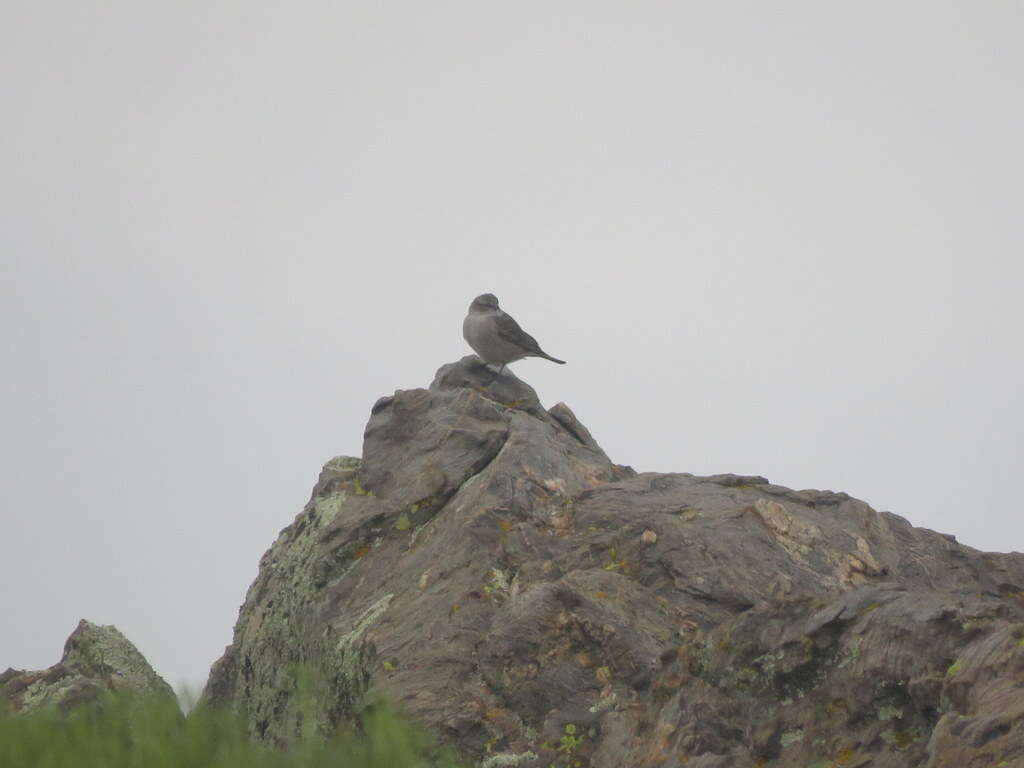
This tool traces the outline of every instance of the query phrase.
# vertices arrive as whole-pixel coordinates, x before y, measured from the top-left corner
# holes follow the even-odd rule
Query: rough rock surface
[[[287,743],[310,710],[325,731],[358,710],[368,693],[383,692],[481,766],[685,766],[689,768],[916,766],[963,768],[1024,765],[1024,554],[984,554],[841,493],[790,490],[758,477],[639,473],[613,464],[565,405],[544,411],[532,389],[509,373],[498,375],[469,357],[441,369],[430,388],[396,392],[373,406],[361,459],[339,457],[327,463],[306,507],[267,552],[240,613],[233,642],[211,672],[204,698],[245,712],[253,733],[272,742]],[[308,701],[298,704],[298,668],[308,670]]]
[[[64,710],[82,703],[91,702],[108,690],[130,691],[174,697],[173,690],[151,667],[136,647],[113,626],[94,624],[83,619],[66,641],[61,661],[45,670],[35,671],[8,669],[0,675],[0,702],[6,701],[15,712],[26,712],[54,704]]]

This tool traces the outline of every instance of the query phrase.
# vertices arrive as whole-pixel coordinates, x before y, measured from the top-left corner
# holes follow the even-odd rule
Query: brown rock
[[[291,669],[301,661],[309,666],[320,725],[326,732],[358,710],[367,694],[383,691],[473,761],[494,765],[573,762],[581,766],[800,767],[812,765],[933,766],[1013,765],[1024,756],[1024,556],[981,553],[838,492],[790,490],[753,476],[637,473],[612,463],[566,405],[544,411],[532,389],[509,373],[500,375],[469,358],[442,368],[428,390],[401,391],[376,403],[367,428],[362,459],[339,458],[327,463],[308,505],[268,551],[240,614],[233,643],[211,673],[205,699],[245,711],[253,734],[284,744],[297,732],[300,716]]]

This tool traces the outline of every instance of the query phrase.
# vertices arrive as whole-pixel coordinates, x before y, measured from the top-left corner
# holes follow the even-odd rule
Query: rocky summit
[[[0,706],[21,713],[55,706],[65,712],[76,706],[97,701],[106,691],[118,691],[161,696],[174,700],[174,691],[152,668],[136,647],[113,626],[96,624],[82,619],[67,640],[61,660],[47,669],[35,671],[8,669],[0,675]]]
[[[543,409],[534,390],[507,371],[500,375],[469,357],[441,368],[429,388],[399,391],[373,405],[360,458],[338,457],[326,463],[306,507],[265,553],[236,623],[233,643],[213,668],[203,698],[243,712],[254,735],[271,743],[287,744],[311,716],[327,734],[379,694],[388,697],[476,766],[518,766],[744,768],[762,766],[803,768],[1024,766],[1024,555],[982,553],[839,492],[788,489],[754,476],[641,473],[613,463],[566,405]]]

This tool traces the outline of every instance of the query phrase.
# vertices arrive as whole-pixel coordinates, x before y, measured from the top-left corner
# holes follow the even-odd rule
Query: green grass
[[[54,710],[18,715],[0,715],[0,766],[20,768],[459,768],[454,760],[423,732],[404,721],[384,705],[373,706],[364,716],[357,733],[346,732],[329,741],[307,735],[285,752],[249,741],[241,720],[230,713],[199,708],[184,716],[173,701],[107,696],[99,706],[81,706],[65,716]]]

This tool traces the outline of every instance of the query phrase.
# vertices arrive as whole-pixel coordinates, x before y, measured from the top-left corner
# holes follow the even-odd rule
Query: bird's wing
[[[495,317],[496,327],[499,337],[528,351],[535,354],[544,354],[536,340],[522,329],[512,317],[502,312]]]

